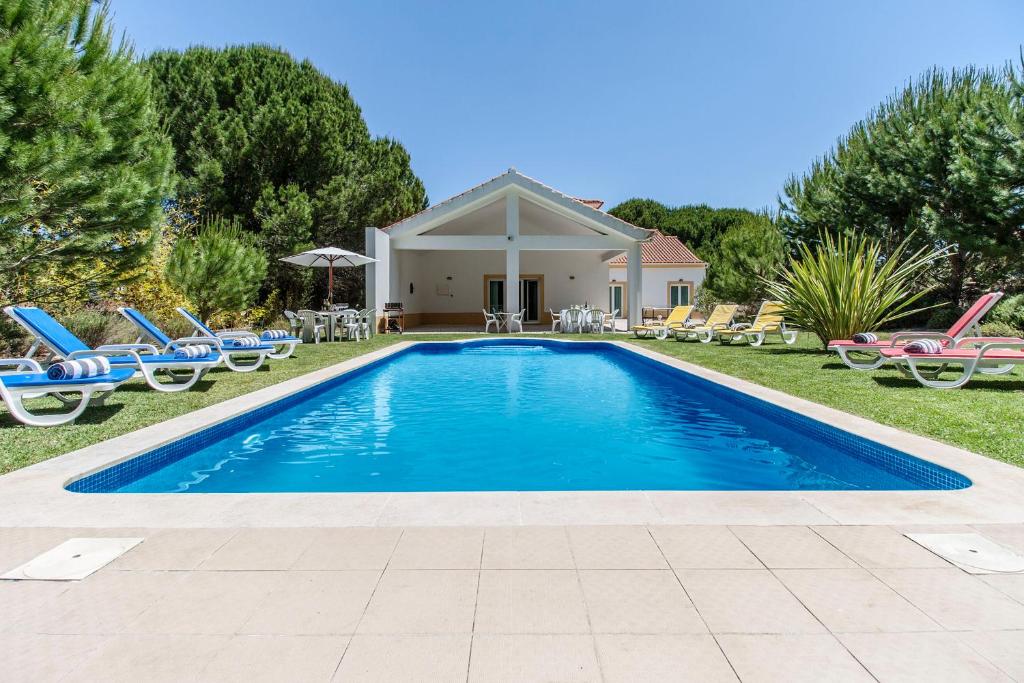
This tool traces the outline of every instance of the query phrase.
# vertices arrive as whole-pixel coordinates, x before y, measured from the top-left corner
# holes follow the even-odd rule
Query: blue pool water
[[[964,488],[971,482],[959,474],[607,344],[495,340],[467,343],[423,344],[200,433],[71,483],[70,490],[85,492],[219,492],[601,490],[892,490]]]

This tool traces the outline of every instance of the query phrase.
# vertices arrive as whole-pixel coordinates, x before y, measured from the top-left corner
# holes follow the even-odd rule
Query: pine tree
[[[78,301],[90,293],[103,292],[137,268],[150,254],[161,218],[162,202],[170,188],[172,148],[159,129],[148,77],[134,59],[131,46],[123,41],[115,46],[106,5],[86,0],[9,0],[0,4],[0,271],[0,304],[24,302],[51,303]]]

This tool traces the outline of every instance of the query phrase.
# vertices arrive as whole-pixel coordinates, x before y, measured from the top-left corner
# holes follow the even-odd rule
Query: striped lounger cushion
[[[261,335],[262,339],[269,340],[282,339],[290,336],[288,331],[279,329],[265,330]]]
[[[70,380],[95,377],[109,373],[111,369],[110,363],[106,357],[98,356],[60,362],[52,365],[47,369],[47,377],[52,380]]]
[[[909,353],[934,355],[942,352],[943,346],[939,341],[932,339],[919,339],[910,342],[903,346],[903,350]]]
[[[857,333],[853,334],[851,340],[858,344],[875,344],[878,340],[878,335],[868,332],[866,333]]]
[[[190,359],[205,358],[209,356],[212,350],[210,346],[205,344],[195,344],[176,349],[174,355],[175,359]]]

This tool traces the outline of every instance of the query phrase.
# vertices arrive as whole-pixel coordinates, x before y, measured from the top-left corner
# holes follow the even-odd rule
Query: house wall
[[[481,310],[484,306],[484,276],[505,273],[505,253],[501,251],[454,251],[396,250],[392,263],[392,274],[398,272],[392,283],[390,300],[404,302],[408,327],[418,324],[476,324],[482,321]],[[542,320],[549,320],[547,309],[559,310],[572,304],[607,305],[607,268],[596,251],[522,251],[520,257],[520,272],[522,276],[543,275]],[[414,292],[409,293],[410,282]]]
[[[642,307],[668,307],[668,282],[692,282],[691,296],[695,296],[702,284],[706,274],[705,266],[675,266],[667,267],[651,264],[643,266],[642,297]],[[609,281],[627,282],[627,268],[623,265],[608,268]]]

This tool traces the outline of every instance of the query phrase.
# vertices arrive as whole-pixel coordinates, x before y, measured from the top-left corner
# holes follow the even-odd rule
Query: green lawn
[[[927,436],[1018,465],[1024,464],[1024,431],[1020,427],[1024,382],[1018,375],[977,377],[963,389],[944,391],[925,389],[894,370],[856,371],[844,367],[835,355],[822,352],[803,334],[797,345],[790,348],[778,343],[759,348],[650,340],[630,340],[641,345],[694,363],[887,424]],[[142,380],[134,380],[121,387],[103,407],[90,408],[75,425],[51,428],[26,428],[15,422],[4,409],[0,409],[0,474],[258,389],[402,340],[463,338],[470,335],[376,336],[368,342],[300,346],[294,358],[269,362],[258,372],[242,374],[220,369],[212,372],[191,391],[166,395],[149,390]]]

